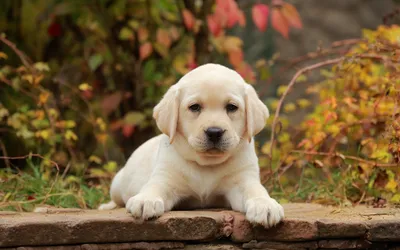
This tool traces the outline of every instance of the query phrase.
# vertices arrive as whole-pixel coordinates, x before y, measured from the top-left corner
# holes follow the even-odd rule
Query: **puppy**
[[[195,69],[186,74],[174,85],[167,92],[154,110],[153,116],[162,134],[151,139],[142,145],[131,155],[126,164],[117,174],[113,180],[110,191],[112,201],[99,207],[102,210],[124,207],[134,216],[145,220],[162,215],[165,212],[174,209],[209,208],[213,207],[228,208],[245,213],[249,222],[261,224],[266,227],[274,226],[284,218],[284,210],[260,183],[258,159],[255,152],[253,136],[260,132],[264,127],[269,114],[268,109],[258,97],[253,87],[245,82],[238,73],[224,66],[215,64],[206,64]]]

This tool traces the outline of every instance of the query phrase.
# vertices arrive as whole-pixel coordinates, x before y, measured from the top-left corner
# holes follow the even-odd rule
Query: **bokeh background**
[[[400,95],[398,55],[400,51],[399,8],[396,0],[261,0],[95,0],[2,0],[0,7],[0,209],[31,210],[38,204],[68,207],[96,208],[98,204],[107,200],[110,180],[136,147],[159,132],[152,118],[152,109],[167,89],[189,70],[208,62],[220,63],[236,70],[256,88],[272,113],[264,131],[257,136],[257,150],[259,154],[262,181],[281,202],[302,201],[341,205],[371,204],[377,206],[400,203],[399,187],[400,121]]]

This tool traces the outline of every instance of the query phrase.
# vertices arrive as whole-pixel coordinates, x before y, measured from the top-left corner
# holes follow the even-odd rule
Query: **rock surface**
[[[241,213],[225,210],[177,211],[169,212],[155,220],[144,222],[134,219],[123,209],[104,211],[89,210],[40,208],[34,213],[0,213],[0,248],[23,249],[153,249],[387,249],[400,247],[400,209],[392,208],[369,208],[362,206],[351,208],[341,208],[329,207],[313,204],[284,204],[286,219],[274,228],[266,229],[260,226],[250,224]]]

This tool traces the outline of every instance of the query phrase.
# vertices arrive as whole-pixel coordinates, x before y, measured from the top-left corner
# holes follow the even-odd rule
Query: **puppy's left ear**
[[[266,121],[269,116],[269,111],[267,107],[259,98],[254,88],[250,84],[246,84],[245,95],[246,122],[247,134],[250,143],[253,136],[257,134],[265,127]]]
[[[173,85],[166,93],[161,100],[155,107],[153,111],[153,117],[156,121],[157,125],[161,132],[169,136],[170,140],[170,143],[172,143],[176,133],[178,120],[179,108],[179,88]]]

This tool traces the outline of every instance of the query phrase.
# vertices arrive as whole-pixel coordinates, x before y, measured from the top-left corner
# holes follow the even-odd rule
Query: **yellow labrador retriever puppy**
[[[113,180],[110,193],[112,201],[98,208],[104,210],[124,206],[134,217],[146,219],[157,217],[174,208],[192,208],[225,207],[245,213],[248,220],[253,223],[259,223],[266,227],[274,226],[285,216],[282,206],[269,196],[268,191],[260,184],[258,159],[255,152],[253,136],[260,132],[264,127],[269,114],[268,109],[258,97],[253,87],[245,82],[238,73],[224,66],[215,64],[206,64],[195,69],[183,76],[175,85],[170,88],[160,102],[154,109],[153,117],[163,134],[152,138],[141,146],[131,155],[124,168],[119,171]]]

